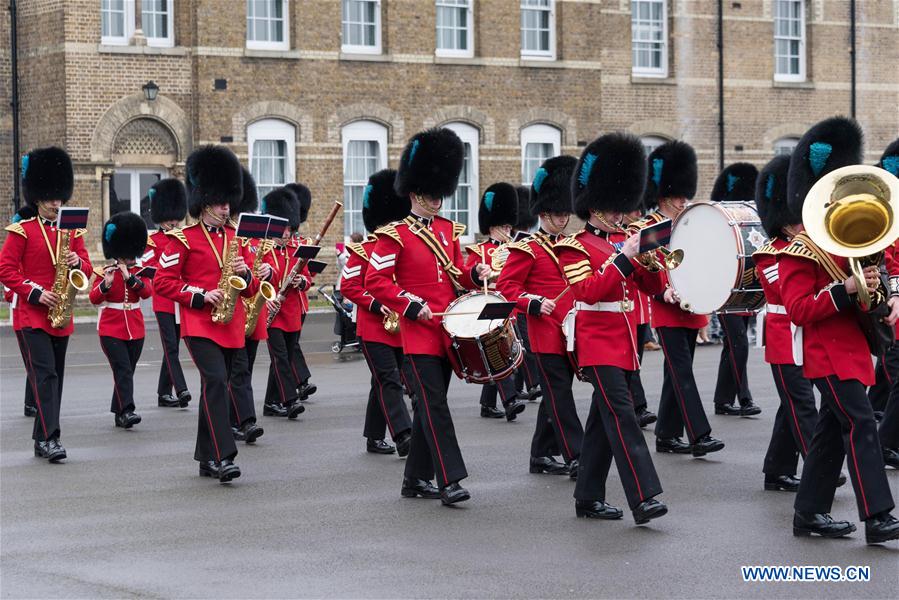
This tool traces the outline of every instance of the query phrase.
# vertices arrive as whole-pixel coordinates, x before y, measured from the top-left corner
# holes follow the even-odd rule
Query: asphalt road
[[[156,408],[155,385],[160,359],[157,331],[150,329],[136,380],[138,410],[144,421],[130,432],[115,428],[108,408],[112,380],[91,325],[80,325],[70,347],[62,414],[63,440],[70,456],[63,466],[33,458],[29,420],[21,415],[23,379],[17,348],[8,327],[0,330],[0,596],[5,597],[591,597],[898,598],[899,546],[866,547],[862,528],[849,538],[831,541],[791,536],[792,494],[762,491],[761,466],[777,402],[771,378],[758,350],[751,351],[750,384],[764,412],[756,419],[711,416],[714,434],[727,442],[726,450],[703,459],[654,454],[670,515],[639,528],[628,515],[616,523],[575,519],[571,483],[566,477],[527,474],[527,458],[537,407],[533,403],[514,424],[479,418],[476,387],[454,382],[449,393],[455,424],[470,476],[465,482],[473,498],[459,508],[443,508],[439,502],[400,498],[402,459],[366,454],[361,434],[368,374],[357,354],[338,361],[329,353],[331,316],[314,317],[304,333],[318,390],[298,422],[261,417],[266,433],[253,448],[239,444],[242,478],[227,486],[199,477],[192,458],[197,418],[196,402],[185,410]],[[748,583],[741,580],[741,565],[863,565],[871,568],[870,583]],[[719,347],[698,349],[696,371],[701,390],[710,408]],[[648,353],[643,377],[653,408],[660,388],[660,352]],[[837,491],[833,515],[858,521],[852,490],[847,486]],[[627,508],[614,468],[609,480],[609,502]],[[586,417],[590,388],[578,383],[576,395],[582,419]],[[261,348],[254,384],[261,394],[267,358]],[[192,390],[199,390],[197,371],[184,360]],[[899,497],[899,473],[890,471],[894,497]]]

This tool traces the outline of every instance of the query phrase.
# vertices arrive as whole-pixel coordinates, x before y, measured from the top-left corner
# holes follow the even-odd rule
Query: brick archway
[[[405,144],[405,122],[402,115],[382,105],[371,103],[358,103],[339,108],[327,118],[327,141],[332,144],[339,144],[341,140],[341,129],[346,125],[354,121],[367,120],[378,122],[385,126],[388,131],[388,144]]]
[[[484,112],[476,108],[465,105],[454,105],[439,108],[429,117],[424,120],[423,124],[424,128],[430,128],[449,123],[456,122],[468,123],[480,131],[481,144],[493,146],[496,142],[496,127],[494,119]]]
[[[521,130],[530,125],[539,124],[550,125],[562,131],[562,146],[577,146],[577,131],[575,119],[555,108],[533,107],[512,116],[509,121],[508,144],[519,144]]]
[[[186,113],[172,100],[160,95],[152,102],[147,102],[141,92],[121,99],[108,108],[98,122],[93,133],[90,146],[91,162],[111,162],[116,138],[122,128],[135,119],[145,118],[157,121],[171,133],[175,146],[175,159],[177,163],[183,163],[192,146],[190,121]]]
[[[247,126],[253,122],[265,118],[281,119],[294,125],[297,129],[297,143],[307,145],[313,143],[313,119],[310,113],[291,103],[280,101],[261,101],[246,106],[232,116],[232,136],[235,143],[245,144]]]

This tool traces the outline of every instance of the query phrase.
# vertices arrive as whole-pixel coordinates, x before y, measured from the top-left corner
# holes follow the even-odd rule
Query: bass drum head
[[[467,338],[477,338],[501,326],[504,321],[500,320],[478,320],[477,316],[486,304],[504,302],[504,298],[494,292],[485,293],[481,292],[473,292],[460,297],[451,304],[447,310],[448,314],[443,316],[443,325],[448,334],[452,337]]]
[[[684,256],[681,265],[668,273],[671,284],[681,298],[681,302],[689,305],[690,311],[697,314],[709,314],[715,312],[727,302],[735,285],[742,257],[738,256],[738,243],[735,237],[736,228],[729,224],[730,217],[715,205],[707,203],[698,203],[686,208],[678,218],[672,230],[669,248],[684,250]]]

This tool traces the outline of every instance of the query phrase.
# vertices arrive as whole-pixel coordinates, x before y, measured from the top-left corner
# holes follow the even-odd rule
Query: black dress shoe
[[[524,411],[526,406],[525,402],[516,398],[504,406],[504,413],[507,421],[514,421],[517,417],[517,415]]]
[[[303,382],[300,386],[298,390],[299,397],[301,401],[308,399],[311,395],[315,394],[317,390],[317,386],[315,384],[311,384],[307,382]]]
[[[899,450],[892,448],[884,448],[883,453],[883,457],[885,465],[893,468],[894,469],[899,469]]]
[[[418,479],[410,479],[404,478],[401,490],[401,496],[407,498],[439,499],[441,496],[440,490],[429,481]]]
[[[847,480],[847,478],[846,474],[841,472],[837,480],[837,488],[841,487],[846,484]]]
[[[45,441],[35,441],[34,446],[34,453],[36,457],[44,458],[48,459],[50,463],[55,463],[67,458],[67,454],[65,449],[56,438]]]
[[[709,453],[716,452],[722,450],[725,446],[724,442],[712,437],[708,434],[701,437],[691,446],[691,452],[694,457],[701,457]]]
[[[579,465],[579,461],[575,459],[566,464],[568,470],[569,478],[576,481],[578,477]]]
[[[411,433],[407,430],[406,432],[400,433],[395,440],[397,454],[401,457],[406,457],[409,453],[411,445]]]
[[[883,419],[884,413],[883,411],[875,411],[877,410],[873,411],[873,414],[875,421],[879,423]]]
[[[280,404],[274,404],[265,403],[263,407],[263,416],[286,417],[288,413],[287,408]]]
[[[663,503],[654,499],[649,499],[636,506],[632,512],[635,524],[640,525],[644,524],[655,518],[665,515],[668,511],[667,506]]]
[[[742,412],[741,408],[737,406],[732,403],[726,404],[715,404],[715,415],[736,416],[741,416]]]
[[[754,416],[760,414],[763,410],[750,399],[745,402],[741,401],[740,406],[740,416]]]
[[[568,466],[564,463],[557,461],[551,456],[545,456],[541,457],[530,457],[530,463],[529,472],[533,474],[542,474],[542,473],[558,475],[565,475],[569,473]]]
[[[382,439],[375,439],[367,438],[366,447],[367,452],[378,454],[393,454],[396,450],[394,446],[392,446]]]
[[[470,493],[457,482],[453,482],[444,487],[440,492],[440,497],[442,504],[446,506],[460,502],[462,502],[470,499]]]
[[[645,408],[641,408],[636,414],[637,419],[638,423],[641,428],[645,427],[657,421],[657,415],[650,411]]]
[[[287,407],[286,414],[288,418],[292,420],[297,418],[301,414],[305,411],[305,407],[300,401],[296,401]]]
[[[204,461],[199,463],[199,476],[204,477],[210,477],[218,479],[219,477],[219,467],[218,463],[214,460],[210,460],[208,461]]]
[[[526,392],[523,393],[523,397],[528,401],[533,402],[542,396],[542,389],[538,386],[533,386],[535,387],[528,388]]]
[[[37,410],[36,406],[24,405],[24,409],[23,413],[25,417],[33,417],[37,415]]]
[[[191,400],[192,396],[188,390],[184,390],[179,392],[177,398],[178,398],[179,406],[182,408],[186,408]]]
[[[484,418],[490,418],[499,419],[505,417],[505,412],[494,407],[481,406],[480,416]]]
[[[220,483],[226,483],[241,476],[241,472],[238,466],[229,459],[225,459],[218,465],[219,473],[218,475]]]
[[[834,538],[846,536],[856,530],[856,526],[848,521],[834,521],[830,514],[824,513],[804,513],[795,511],[793,521],[793,532],[794,536],[803,536],[807,537],[813,534],[828,538]]]
[[[175,397],[170,394],[158,395],[158,406],[161,407],[171,408],[172,407],[180,407],[180,402]]]
[[[865,535],[867,544],[877,544],[882,543],[899,538],[899,521],[888,512],[885,511],[870,518],[865,521]]]
[[[672,438],[656,438],[656,451],[660,453],[689,454],[691,451],[691,446],[683,441],[678,437]]]
[[[115,415],[115,426],[128,429],[141,422],[141,417],[130,409],[120,414]]]
[[[778,491],[797,492],[799,488],[800,480],[796,477],[792,475],[785,475],[767,476],[766,474],[764,482],[764,489],[768,491]]]
[[[611,520],[621,519],[623,515],[623,511],[619,508],[613,506],[603,501],[593,500],[576,500],[576,516],[580,518]]]
[[[252,444],[260,437],[264,434],[264,429],[253,422],[247,422],[238,429],[232,427],[232,431],[234,434],[235,441],[244,441],[248,444]]]

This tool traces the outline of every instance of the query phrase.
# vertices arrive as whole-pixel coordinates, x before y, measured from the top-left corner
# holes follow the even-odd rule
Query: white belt
[[[786,315],[788,314],[784,306],[780,305],[772,304],[767,304],[766,307],[767,312],[771,314]]]
[[[100,308],[107,308],[121,310],[141,310],[140,301],[128,303],[106,303]]]
[[[575,302],[574,309],[578,311],[612,312],[619,313],[631,312],[634,308],[634,304],[632,300],[621,300],[623,301],[607,302],[598,302],[593,304],[589,304],[581,302]]]

